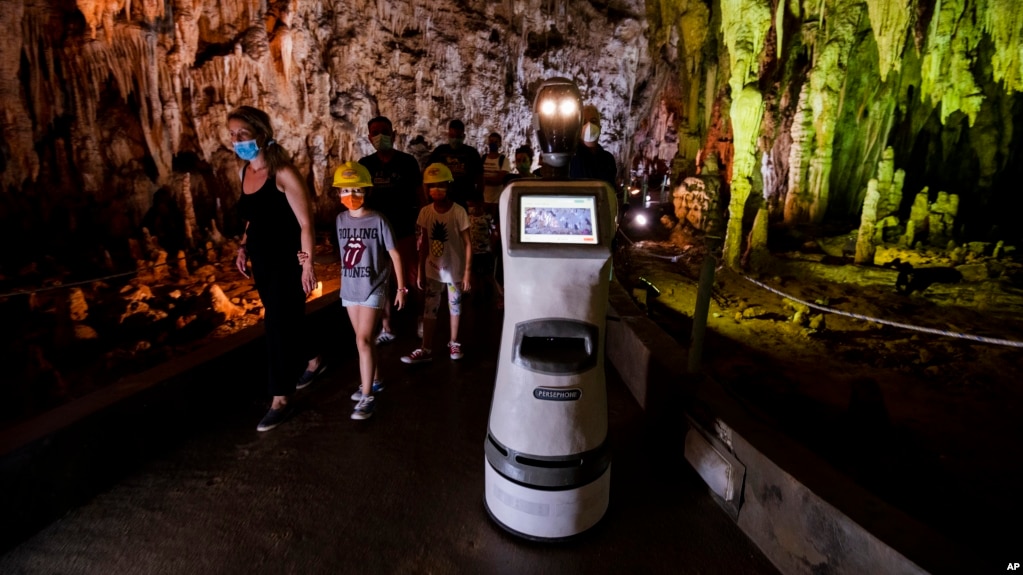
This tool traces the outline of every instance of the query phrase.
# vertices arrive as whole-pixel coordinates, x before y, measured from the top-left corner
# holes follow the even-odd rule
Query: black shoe
[[[283,423],[290,414],[292,410],[290,405],[286,405],[280,409],[269,409],[268,411],[257,427],[257,431],[262,432],[268,431]]]
[[[314,380],[322,374],[326,370],[327,364],[322,358],[316,369],[312,371],[306,370],[300,377],[296,385],[296,390],[300,390],[305,388],[312,384]]]

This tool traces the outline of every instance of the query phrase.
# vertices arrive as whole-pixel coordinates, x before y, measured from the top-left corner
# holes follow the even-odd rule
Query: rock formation
[[[337,164],[371,153],[365,123],[380,113],[393,119],[397,145],[422,161],[444,137],[449,118],[465,120],[468,145],[480,147],[491,130],[503,134],[507,152],[534,141],[531,107],[537,85],[552,75],[575,79],[586,101],[603,111],[601,144],[616,157],[622,185],[637,179],[669,184],[680,220],[708,232],[707,213],[725,212],[723,259],[731,268],[766,260],[769,237],[777,225],[804,228],[861,222],[858,239],[842,235],[839,257],[856,250],[858,262],[878,261],[898,241],[904,253],[924,244],[955,264],[970,265],[970,243],[998,244],[1001,255],[1023,241],[1023,196],[1014,189],[1023,178],[1023,12],[1014,2],[970,0],[726,0],[511,2],[364,0],[337,2],[228,0],[215,2],[0,1],[0,186],[0,243],[20,248],[0,251],[0,283],[12,289],[57,287],[66,279],[125,277],[149,285],[205,281],[201,266],[229,262],[243,225],[236,212],[239,162],[230,147],[225,118],[236,105],[255,105],[271,112],[279,144],[292,154],[312,193],[318,228],[328,230],[338,207],[326,192]],[[79,296],[64,291],[55,304],[40,296],[0,302],[3,313],[42,313],[37,304],[69,310],[62,341],[106,336],[108,326],[94,324],[101,282],[82,288],[88,318],[73,322],[69,315],[84,313]],[[193,334],[212,329],[201,312],[177,310],[161,323]],[[135,322],[153,302],[140,300],[111,314]],[[712,156],[722,165],[714,190],[697,166]],[[902,189],[921,192],[903,202]]]
[[[328,5],[300,0],[264,3],[241,0],[211,4],[190,1],[122,3],[93,0],[68,4],[3,2],[0,19],[9,32],[0,43],[0,97],[5,111],[0,127],[0,215],[18,224],[4,227],[2,240],[27,240],[31,253],[4,254],[0,266],[7,274],[72,242],[76,260],[132,265],[127,239],[140,236],[139,224],[162,185],[174,190],[189,248],[201,248],[208,239],[197,222],[215,221],[223,235],[237,235],[237,168],[224,125],[227,111],[243,103],[270,110],[283,147],[292,153],[317,197],[318,223],[328,224],[337,205],[322,195],[337,163],[372,152],[364,130],[368,118],[385,113],[396,123],[397,145],[421,156],[443,139],[447,119],[465,119],[469,144],[481,146],[487,133],[498,130],[510,148],[534,141],[530,108],[536,85],[553,74],[574,78],[586,99],[604,112],[602,144],[616,156],[624,182],[632,165],[659,167],[641,177],[681,179],[693,175],[700,153],[717,152],[730,198],[726,261],[737,267],[750,194],[764,194],[771,219],[797,225],[859,216],[867,184],[884,150],[891,147],[910,189],[938,186],[961,199],[965,208],[952,234],[1005,235],[1023,203],[1008,184],[1022,176],[1018,95],[1023,86],[1023,17],[1011,2],[842,0],[775,2],[760,0],[679,0],[650,7],[635,0],[612,4],[527,2],[480,3],[439,0],[426,4],[397,0],[364,0]]]

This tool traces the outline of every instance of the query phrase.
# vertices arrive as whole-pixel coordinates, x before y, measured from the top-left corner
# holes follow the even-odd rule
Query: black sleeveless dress
[[[254,282],[263,304],[269,368],[269,391],[271,395],[291,395],[308,359],[305,335],[305,294],[301,283],[302,269],[297,260],[297,253],[301,248],[301,227],[284,193],[277,188],[275,174],[270,174],[263,186],[251,194],[242,193],[237,205],[239,216],[248,222],[246,234],[246,250],[251,262]],[[242,173],[243,180],[247,164]]]

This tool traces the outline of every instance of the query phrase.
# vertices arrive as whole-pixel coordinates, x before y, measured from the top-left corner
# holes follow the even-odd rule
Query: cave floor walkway
[[[484,446],[502,321],[498,311],[471,307],[463,323],[465,358],[455,363],[442,354],[428,365],[406,366],[398,358],[416,346],[414,327],[402,322],[398,340],[379,349],[386,389],[378,394],[378,412],[368,421],[350,420],[358,366],[344,309],[334,303],[317,313],[330,367],[313,385],[296,395],[296,413],[279,428],[260,434],[254,428],[265,411],[263,341],[257,337],[132,401],[83,420],[70,438],[58,436],[40,446],[2,457],[7,526],[0,566],[2,573],[644,573],[777,573],[774,567],[708,495],[707,487],[681,458],[681,439],[653,430],[612,367],[608,365],[609,437],[612,447],[610,510],[596,527],[567,543],[549,544],[526,541],[508,534],[489,519],[483,504]],[[24,464],[42,451],[50,451],[49,463]]]

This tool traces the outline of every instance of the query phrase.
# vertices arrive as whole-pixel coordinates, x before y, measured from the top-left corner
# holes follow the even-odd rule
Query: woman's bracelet
[[[406,294],[410,291],[409,290],[407,287],[401,287],[396,289],[398,293]]]

